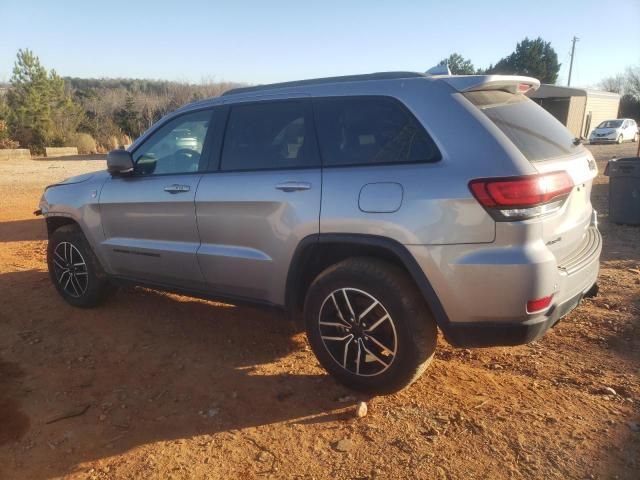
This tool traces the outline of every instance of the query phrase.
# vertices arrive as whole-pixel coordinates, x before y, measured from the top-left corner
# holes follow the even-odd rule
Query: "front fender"
[[[47,219],[59,217],[69,219],[78,225],[87,239],[92,249],[107,272],[111,271],[107,261],[101,250],[100,246],[104,239],[104,233],[101,222],[99,199],[101,189],[108,176],[100,173],[90,174],[80,181],[64,182],[47,187],[39,203],[39,208],[43,216]]]

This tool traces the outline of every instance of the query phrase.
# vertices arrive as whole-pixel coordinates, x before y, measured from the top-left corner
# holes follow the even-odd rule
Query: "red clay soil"
[[[140,289],[119,290],[104,306],[89,310],[74,309],[61,300],[50,283],[45,264],[46,234],[43,220],[32,215],[45,185],[74,174],[104,168],[104,161],[31,161],[0,162],[0,479],[244,478],[397,478],[442,479],[565,478],[640,479],[640,227],[618,226],[607,222],[607,177],[599,176],[593,191],[593,203],[600,213],[604,244],[599,297],[586,301],[541,340],[522,347],[469,350],[452,349],[441,337],[436,359],[421,380],[403,392],[385,397],[366,398],[336,384],[318,365],[302,333],[273,313]],[[602,173],[606,159],[614,155],[633,155],[635,144],[592,147]],[[358,401],[368,401],[368,416],[359,419],[352,414]]]

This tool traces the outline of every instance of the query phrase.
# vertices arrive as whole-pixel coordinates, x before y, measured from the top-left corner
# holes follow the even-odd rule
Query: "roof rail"
[[[414,72],[406,72],[399,71],[395,72],[382,72],[366,74],[330,77],[286,82],[246,87],[234,88],[223,93],[222,96],[226,96],[235,94],[257,92],[268,90],[290,87],[295,87],[326,84],[348,82],[376,80],[387,80],[409,78],[426,77],[425,74]]]

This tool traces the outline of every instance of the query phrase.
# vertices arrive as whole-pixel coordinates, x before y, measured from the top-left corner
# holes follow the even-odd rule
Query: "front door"
[[[161,126],[144,141],[133,153],[135,169],[131,176],[114,176],[105,183],[100,194],[100,210],[105,236],[103,246],[113,273],[128,278],[170,286],[189,288],[201,288],[204,282],[195,256],[200,243],[195,214],[195,194],[208,160],[207,136],[212,122],[212,110],[203,110],[178,116]]]
[[[245,103],[230,106],[221,154],[219,170],[204,175],[196,195],[197,220],[202,243],[198,252],[198,259],[210,293],[259,300],[283,305],[287,273],[294,252],[300,240],[319,231],[321,171],[314,133],[311,105],[308,99],[296,99]]]

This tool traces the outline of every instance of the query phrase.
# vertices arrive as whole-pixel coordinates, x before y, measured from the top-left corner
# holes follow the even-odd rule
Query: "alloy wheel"
[[[76,298],[80,298],[86,291],[89,283],[86,261],[78,249],[72,244],[68,242],[60,242],[54,249],[53,263],[56,280],[64,292],[70,296]]]
[[[398,346],[396,327],[392,317],[382,303],[370,294],[355,288],[340,288],[327,296],[321,306],[318,321],[320,336],[325,347],[335,362],[350,373],[360,376],[376,376],[387,370],[395,360]]]

